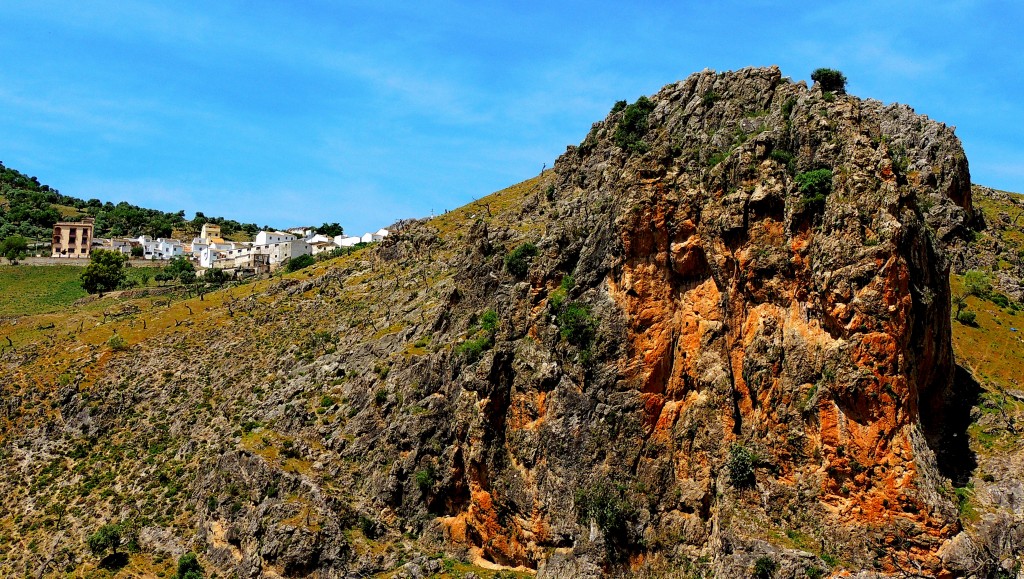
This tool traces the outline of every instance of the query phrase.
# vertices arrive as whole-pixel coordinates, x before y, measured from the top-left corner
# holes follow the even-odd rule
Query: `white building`
[[[110,238],[105,245],[105,248],[117,251],[123,254],[131,255],[132,243],[135,240]]]
[[[340,247],[332,240],[325,241],[309,242],[311,249],[311,255],[317,255],[322,253],[331,251]]]
[[[179,240],[158,238],[155,244],[155,250],[153,256],[149,259],[156,259],[167,260],[184,255],[184,246]]]
[[[372,234],[373,241],[377,242],[381,241],[391,233],[387,229],[381,228],[376,232]]]
[[[361,241],[361,238],[357,236],[348,236],[341,235],[334,237],[334,243],[340,247],[350,247],[355,245]]]
[[[306,242],[312,244],[327,242],[333,242],[333,238],[322,234],[315,234],[304,239]]]
[[[270,264],[272,268],[280,265],[287,260],[304,255],[312,255],[312,248],[308,243],[302,240],[294,240],[269,244],[268,249],[266,252],[270,257]]]
[[[204,238],[200,237],[197,237],[192,240],[191,247],[191,254],[194,259],[201,259],[201,257],[203,250],[208,249],[210,246],[209,242]]]
[[[272,232],[264,231],[260,231],[255,238],[254,245],[258,246],[284,242],[295,240],[296,236],[292,234],[278,231]]]
[[[287,229],[286,232],[292,234],[297,238],[307,238],[315,234],[317,228],[310,226],[308,227],[296,227]]]
[[[311,255],[313,251],[313,246],[303,240],[294,239],[294,236],[286,235],[290,240],[260,244],[234,244],[230,247],[214,247],[221,244],[213,244],[203,252],[199,262],[202,267],[232,268],[237,267],[249,267],[266,264],[271,268],[276,268],[286,261],[302,255]],[[256,258],[263,255],[265,258]]]

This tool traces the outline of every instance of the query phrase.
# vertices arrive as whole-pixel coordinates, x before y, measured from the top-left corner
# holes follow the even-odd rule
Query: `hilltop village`
[[[88,259],[93,249],[113,250],[132,257],[150,260],[168,260],[185,256],[201,268],[227,270],[232,273],[245,274],[269,273],[292,259],[305,255],[315,255],[383,240],[390,232],[384,229],[358,236],[337,235],[333,237],[317,233],[314,227],[291,228],[284,231],[260,231],[251,242],[230,241],[223,238],[220,226],[212,223],[203,224],[200,235],[187,242],[169,238],[158,238],[142,235],[137,238],[98,238],[94,236],[94,221],[90,217],[78,222],[57,222],[53,228],[51,258]]]

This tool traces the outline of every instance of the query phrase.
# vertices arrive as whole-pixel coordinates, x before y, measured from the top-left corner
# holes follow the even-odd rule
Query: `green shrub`
[[[755,561],[754,568],[754,577],[757,579],[771,579],[778,569],[778,563],[772,558],[768,556],[762,556]]]
[[[992,291],[988,297],[990,301],[1001,308],[1007,308],[1011,306],[1011,302],[1007,296],[1001,293]]]
[[[564,276],[561,281],[559,288],[553,291],[549,297],[548,303],[551,310],[557,313],[561,308],[567,298],[569,291],[574,287],[575,283],[573,276]]]
[[[615,102],[609,114],[614,114],[626,109],[628,104],[626,100],[620,100]]]
[[[795,169],[795,156],[791,153],[783,149],[773,149],[768,157],[786,167],[787,171],[792,174]]]
[[[794,178],[802,195],[802,205],[816,212],[821,211],[824,207],[826,197],[832,191],[832,171],[828,169],[818,169],[798,174]]]
[[[121,336],[115,333],[107,342],[108,347],[115,351],[123,351],[128,349],[128,344],[126,340]]]
[[[590,306],[577,302],[571,302],[561,309],[556,316],[556,322],[559,328],[561,337],[573,345],[584,348],[590,344],[596,335],[597,321],[591,314]]]
[[[730,448],[730,455],[726,466],[731,484],[735,487],[742,488],[752,486],[755,481],[755,474],[754,469],[755,457],[752,452],[745,447],[739,444],[733,444]]]
[[[498,315],[492,310],[487,310],[480,318],[478,324],[474,324],[470,330],[471,337],[466,340],[457,346],[455,350],[457,354],[466,358],[469,363],[473,363],[481,357],[484,351],[492,347],[494,343],[494,337],[499,321]]]
[[[177,571],[174,579],[203,579],[204,575],[204,571],[198,560],[196,553],[189,552],[182,555],[178,560]]]
[[[828,68],[819,68],[811,73],[811,79],[820,87],[822,91],[840,94],[845,94],[847,79],[843,73],[837,70]]]
[[[377,537],[377,524],[371,519],[361,514],[358,519],[358,525],[360,530],[366,538],[373,539]]]
[[[504,267],[509,273],[520,279],[528,273],[531,258],[536,256],[538,253],[537,247],[532,243],[526,242],[519,245],[506,256],[504,260]]]
[[[456,353],[464,357],[471,363],[476,361],[482,356],[483,352],[487,350],[493,345],[491,336],[486,335],[475,338],[466,340],[456,347]]]
[[[435,475],[432,467],[430,467],[417,471],[414,475],[414,479],[417,486],[422,492],[426,493],[433,487],[435,480]]]
[[[291,272],[297,271],[314,264],[316,260],[312,255],[302,255],[288,260],[286,267],[286,271]]]
[[[729,155],[729,153],[719,151],[712,154],[708,159],[708,163],[709,167],[713,167],[719,164],[726,159]]]
[[[615,555],[620,547],[628,542],[630,520],[634,517],[634,512],[629,502],[624,496],[622,487],[605,481],[601,481],[584,488],[578,489],[574,495],[574,501],[578,523],[586,525],[592,520],[603,533],[611,557]]]
[[[12,264],[25,257],[28,251],[28,242],[26,238],[20,235],[12,235],[0,242],[0,256],[8,259]]]
[[[642,140],[648,129],[648,116],[655,107],[654,103],[644,96],[642,96],[634,103],[626,106],[618,126],[613,135],[613,142],[618,146],[630,152],[642,153],[647,151],[647,146]]]
[[[805,568],[805,574],[808,579],[821,579],[824,577],[825,571],[818,567],[809,566]]]
[[[968,483],[966,486],[954,488],[954,492],[957,499],[958,508],[961,517],[969,517],[973,515],[975,511],[970,502],[974,492],[974,488],[972,483]]]
[[[480,317],[480,326],[483,331],[493,334],[496,331],[499,319],[495,311],[489,309]]]
[[[977,270],[970,270],[964,274],[964,286],[968,294],[981,298],[986,298],[992,290],[992,286],[991,279],[987,273]]]
[[[976,324],[976,313],[972,311],[968,310],[961,310],[956,315],[956,320],[961,323],[965,325],[972,326]]]
[[[711,90],[707,90],[702,96],[702,100],[701,101],[703,106],[708,107],[712,105],[719,100],[721,100],[721,96],[717,93]]]
[[[789,117],[791,114],[797,102],[796,97],[790,97],[781,105],[781,110],[783,117]]]

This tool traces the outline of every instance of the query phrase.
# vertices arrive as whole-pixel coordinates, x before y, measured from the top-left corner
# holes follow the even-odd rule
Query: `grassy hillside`
[[[78,266],[0,266],[0,316],[30,315],[58,311],[71,306],[75,300],[85,297],[88,293],[81,287],[80,278],[83,268]]]
[[[973,321],[952,321],[953,349],[957,362],[977,383],[959,392],[961,398],[954,403],[969,405],[969,454],[963,458],[972,468],[970,480],[956,490],[964,520],[970,532],[980,535],[1014,524],[1001,511],[1000,498],[1019,485],[1019,474],[1024,461],[1024,322],[1019,283],[1024,273],[1020,268],[1024,239],[1024,195],[974,186],[974,208],[980,211],[986,225],[960,255],[954,252],[954,267],[981,275],[994,285],[992,290],[984,295],[970,295],[964,275],[953,274],[950,279],[952,294],[965,296],[965,311],[973,314]]]
[[[212,427],[208,441],[224,438],[240,452],[251,453],[283,473],[280,485],[312,477],[341,497],[356,486],[354,464],[323,478],[317,465],[291,449],[335,445],[321,434],[298,435],[281,425],[252,423],[252,409],[276,394],[295,363],[304,365],[324,353],[352,347],[366,336],[397,351],[370,362],[369,368],[349,357],[350,372],[291,395],[289,405],[310,410],[316,428],[341,431],[353,418],[369,391],[379,398],[382,386],[361,385],[369,379],[383,383],[389,368],[414,362],[428,352],[453,348],[447,340],[410,334],[427,317],[444,310],[443,293],[454,286],[455,270],[432,267],[439,260],[451,259],[477,216],[533,231],[538,225],[529,220],[517,221],[519,201],[541,191],[549,179],[540,177],[497,193],[433,221],[439,239],[415,258],[391,262],[369,248],[280,277],[231,287],[199,297],[167,296],[108,297],[70,308],[77,294],[69,290],[45,304],[26,295],[6,305],[6,315],[25,314],[0,327],[0,346],[10,339],[16,350],[3,352],[25,360],[9,377],[3,394],[24,396],[15,413],[0,417],[0,443],[6,444],[17,434],[14,425],[43,424],[57,413],[71,420],[71,410],[52,407],[42,399],[70,386],[93,413],[96,400],[114,393],[104,376],[114,368],[164,350],[162,359],[184,363],[194,351],[215,359],[244,355],[246,364],[229,364],[233,375],[224,382],[241,387],[244,400],[232,401],[239,393],[199,387],[203,394],[183,397],[174,373],[192,374],[191,365],[145,370],[151,383],[184,405],[170,415],[156,399],[131,410],[138,432],[107,436],[73,435],[69,440],[87,453],[55,452],[43,471],[16,474],[34,481],[0,503],[0,574],[14,569],[13,562],[31,543],[44,550],[56,542],[79,550],[82,538],[109,520],[93,518],[97,503],[112,518],[130,497],[139,497],[138,521],[170,529],[183,538],[192,536],[192,500],[181,500],[215,452],[197,437],[166,430],[171,419]],[[80,268],[17,267],[0,270],[4,294],[28,293],[31,286],[57,285],[52,276],[73,289]],[[352,551],[396,563],[411,555],[415,540],[397,535],[366,537],[354,521],[345,538]],[[129,577],[146,569],[167,572],[169,559],[134,553],[127,568],[114,572],[98,570],[96,558],[54,563],[66,572],[105,577]],[[512,569],[498,571],[476,565],[468,555],[443,559],[436,577],[457,578],[471,571],[485,579],[530,576]],[[283,508],[306,508],[297,520],[320,529],[322,513],[308,509],[294,490],[277,497]],[[417,398],[397,399],[386,404],[398,416],[418,416],[425,412]],[[250,492],[233,486],[215,497],[233,517],[240,500],[231,497]],[[67,505],[67,515],[59,522],[54,505]],[[123,486],[111,494],[110,480],[123,480]],[[188,377],[189,384],[207,384],[207,378]],[[402,298],[380,300],[381,292]],[[69,479],[53,468],[77,474]],[[214,504],[204,491],[202,505]],[[511,248],[495,248],[502,256]]]

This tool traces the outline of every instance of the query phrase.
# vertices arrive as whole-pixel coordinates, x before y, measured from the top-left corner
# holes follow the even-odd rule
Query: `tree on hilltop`
[[[822,91],[845,95],[847,79],[841,71],[828,68],[817,68],[811,75],[812,81],[819,85]]]
[[[331,237],[343,235],[344,233],[343,227],[339,223],[335,222],[333,223],[325,223],[314,231],[317,233]]]

